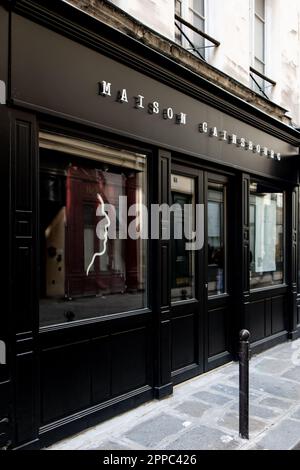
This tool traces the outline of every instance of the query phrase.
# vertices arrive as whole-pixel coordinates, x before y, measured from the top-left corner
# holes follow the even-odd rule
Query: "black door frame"
[[[204,249],[195,251],[195,264],[194,268],[195,288],[195,298],[193,299],[176,302],[171,304],[172,342],[172,355],[171,359],[172,367],[172,379],[174,384],[181,382],[204,372],[204,346],[203,339],[204,320],[206,289],[204,274],[202,267],[204,262]],[[203,172],[200,168],[196,170],[188,166],[172,162],[171,169],[171,174],[175,174],[188,177],[194,179],[195,183],[195,204],[204,204],[203,177]],[[181,344],[182,334],[182,328],[186,327],[188,331],[192,329],[193,341],[193,347],[188,354],[193,355],[193,359],[190,363],[174,369],[175,362],[174,357],[175,353],[180,355],[181,351],[178,351],[177,347],[185,346]],[[186,337],[186,347],[190,346],[190,339]],[[178,340],[177,345],[175,337],[176,331],[178,332]],[[177,329],[176,323],[179,324]],[[186,354],[182,351],[183,355]]]
[[[232,274],[233,266],[231,253],[234,245],[234,231],[237,227],[229,225],[230,220],[235,220],[232,194],[235,183],[233,174],[218,168],[212,168],[200,162],[188,162],[184,159],[175,157],[171,167],[173,173],[194,178],[198,183],[196,187],[195,202],[204,204],[205,225],[204,230],[204,247],[196,253],[195,262],[195,300],[184,301],[179,303],[171,304],[172,319],[192,315],[193,310],[197,309],[196,320],[197,325],[194,332],[196,345],[195,362],[172,372],[173,383],[176,384],[226,363],[232,360],[233,344],[232,338],[234,331],[234,319],[232,302],[234,294],[232,286]],[[210,181],[222,183],[226,186],[225,220],[227,263],[227,293],[209,298],[207,289],[208,271],[207,262],[208,258],[207,241],[207,205],[208,185]],[[224,315],[224,333],[226,345],[225,350],[210,357],[209,352],[209,313],[220,312],[220,315]]]
[[[205,311],[205,372],[220,366],[232,360],[232,356],[233,348],[232,339],[234,332],[234,324],[232,316],[232,308],[234,293],[234,288],[232,280],[233,274],[233,258],[232,254],[234,249],[233,243],[235,226],[235,216],[233,202],[233,195],[235,184],[234,176],[222,172],[208,170],[204,172],[205,187],[204,185],[205,201],[205,260],[204,267],[206,280],[208,277],[208,236],[207,232],[208,226],[208,187],[210,182],[223,184],[225,188],[224,215],[225,255],[225,269],[226,289],[224,293],[218,295],[206,296],[207,302],[207,307]],[[213,342],[213,334],[216,338],[217,333],[223,340],[223,351],[221,347],[214,351],[211,345]],[[216,322],[211,319],[214,315]]]

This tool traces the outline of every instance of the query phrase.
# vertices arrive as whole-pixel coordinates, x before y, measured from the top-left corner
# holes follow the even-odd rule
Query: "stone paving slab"
[[[172,416],[173,415],[162,414],[153,418],[149,420],[144,421],[135,427],[125,435],[127,436],[125,437],[144,446],[147,448],[154,448],[158,445],[160,441],[184,429],[184,421]]]
[[[290,380],[300,383],[300,367],[298,366],[293,368],[285,372],[282,376],[283,377]]]
[[[296,411],[296,412],[291,415],[291,418],[295,419],[300,420],[300,406]]]
[[[293,448],[299,442],[300,438],[300,422],[295,420],[289,419],[285,419],[276,426],[269,431],[265,436],[261,438],[257,444],[264,449],[271,450],[288,450]]]
[[[217,450],[234,449],[238,447],[239,443],[234,437],[219,430],[200,425],[192,429],[187,431],[171,443],[164,449],[169,450]]]
[[[254,405],[250,403],[250,408],[249,406],[250,412],[250,416],[254,416],[259,418],[266,419],[266,420],[275,418],[281,413],[277,410],[274,410],[274,409],[262,406]]]
[[[259,362],[256,366],[257,371],[268,374],[280,374],[287,370],[289,366],[289,362],[278,359],[268,358],[266,358]]]
[[[198,399],[211,404],[215,405],[220,405],[222,406],[231,401],[232,401],[232,396],[228,397],[220,395],[221,394],[212,393],[208,391],[201,391],[199,392],[194,394],[193,396]]]
[[[237,413],[231,412],[227,412],[223,417],[218,420],[218,423],[220,427],[224,427],[233,430],[231,431],[235,431],[238,429],[239,425],[239,417]],[[258,433],[263,430],[266,426],[267,424],[263,421],[258,420],[252,417],[250,417],[249,422],[249,429],[251,434],[253,435]]]
[[[290,408],[292,406],[293,402],[289,400],[283,400],[278,398],[272,397],[266,397],[268,398],[263,398],[259,403],[261,406],[275,408],[275,409],[286,410]]]
[[[175,409],[191,417],[200,418],[203,414],[206,411],[210,409],[210,406],[202,403],[199,403],[199,401],[194,401],[190,400],[182,403],[178,406]]]
[[[60,450],[67,449],[78,450],[82,449],[131,450],[145,449],[152,450],[197,450],[208,449],[221,450],[232,449],[251,450],[300,448],[300,339],[277,346],[250,359],[250,441],[240,439],[238,432],[238,363],[231,363],[174,387],[174,394],[162,400],[154,400],[47,448]]]

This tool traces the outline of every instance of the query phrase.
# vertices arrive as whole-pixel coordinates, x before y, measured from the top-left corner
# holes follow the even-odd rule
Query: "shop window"
[[[171,215],[172,224],[172,232],[171,236],[172,244],[172,271],[172,275],[171,296],[172,302],[187,300],[195,297],[195,251],[186,249],[186,245],[190,240],[189,236],[194,229],[195,223],[195,185],[194,179],[184,176],[172,174],[171,179],[172,202],[173,208]]]
[[[283,284],[284,280],[284,193],[271,188],[262,184],[255,182],[251,182],[250,189],[250,285],[251,289],[260,288]]]
[[[211,182],[208,186],[207,226],[208,244],[208,295],[219,295],[226,292],[225,263],[226,263],[225,254],[225,185]]]
[[[126,198],[126,214],[132,205],[146,204],[146,156],[57,136],[42,135],[41,139],[40,160],[40,325],[45,326],[129,311],[147,307],[146,289],[147,283],[147,241],[138,236],[135,240],[128,236],[127,229],[130,223],[143,224],[138,215],[123,217],[124,213],[120,208],[120,197]],[[108,237],[108,227],[112,228],[114,223],[114,230]],[[113,213],[107,210],[108,204],[113,208]]]

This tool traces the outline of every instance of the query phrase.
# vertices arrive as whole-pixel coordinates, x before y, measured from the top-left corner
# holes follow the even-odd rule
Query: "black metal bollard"
[[[245,439],[249,439],[249,358],[249,344],[250,332],[245,329],[240,331],[239,337],[240,341],[239,356],[239,433],[241,438]]]

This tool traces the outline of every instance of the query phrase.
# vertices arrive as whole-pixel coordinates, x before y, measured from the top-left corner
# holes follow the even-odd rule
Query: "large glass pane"
[[[171,177],[172,202],[173,206],[172,217],[172,280],[171,297],[173,302],[190,299],[195,297],[195,274],[194,270],[195,258],[194,251],[186,250],[186,243],[190,242],[189,237],[194,229],[195,223],[195,196],[194,179],[179,175],[172,174]]]
[[[225,292],[225,227],[224,222],[225,200],[225,187],[221,184],[209,183],[208,196],[208,276],[208,295],[217,295]]]
[[[264,22],[260,20],[256,15],[255,17],[255,57],[262,62],[265,62],[265,56],[264,35],[265,27]]]
[[[179,21],[175,20],[175,40],[178,44],[182,44],[182,35],[181,31],[183,28],[183,26]],[[175,14],[181,17],[182,17],[182,4],[181,0],[175,0]],[[177,24],[179,27],[179,28],[176,26]]]
[[[256,92],[261,94],[266,91],[265,88],[265,80],[257,75],[255,74],[253,74],[255,81],[253,84],[253,88]],[[255,58],[254,63],[254,69],[264,74],[265,68],[264,64],[262,62]]]
[[[264,74],[265,68],[264,63],[259,60],[256,57],[254,61],[254,66],[255,70],[263,74]],[[258,83],[264,82],[264,80],[257,75],[255,75],[255,78]]]
[[[175,0],[175,14],[179,16],[182,16],[182,1],[180,0]]]
[[[191,24],[204,33],[205,26],[204,9],[204,0],[190,0],[189,16],[189,20]],[[205,56],[205,51],[204,47],[205,45],[205,41],[203,37],[197,33],[189,29],[188,35],[193,45],[187,43],[187,49],[189,50],[199,58],[199,53],[201,56]]]
[[[127,229],[130,223],[143,224],[137,217],[123,217],[120,207],[121,197],[126,198],[125,210],[134,205],[146,204],[146,156],[95,146],[97,149],[97,157],[92,160],[83,155],[78,154],[41,149],[40,155],[40,325],[42,326],[95,317],[142,308],[146,306],[146,270],[147,258],[146,241],[139,238],[133,239],[128,236]],[[107,228],[116,228],[109,234]],[[90,147],[86,153],[92,152]]]
[[[200,14],[200,15],[204,17],[204,6],[205,0],[193,0],[192,2],[192,6],[193,10]]]
[[[250,285],[252,289],[257,288],[281,284],[284,282],[284,196],[282,192],[278,192],[258,183],[252,182],[250,196]]]
[[[196,51],[197,49],[201,55],[204,56],[205,52],[204,51],[205,41],[203,37],[197,33],[193,33],[193,43],[195,47]],[[193,23],[196,28],[203,32],[204,30],[204,20],[200,17],[194,13],[193,18]]]
[[[255,0],[255,13],[257,13],[260,17],[264,19],[265,17],[265,0]]]

